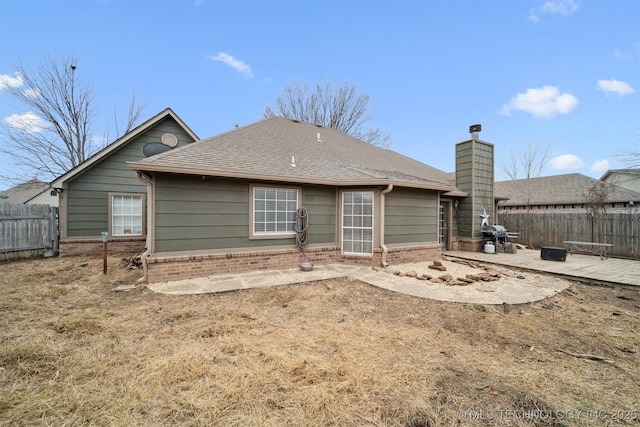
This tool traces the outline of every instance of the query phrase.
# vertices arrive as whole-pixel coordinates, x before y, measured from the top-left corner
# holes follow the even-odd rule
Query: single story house
[[[134,192],[139,201],[146,196],[146,215],[134,230],[146,229],[146,250],[142,257],[147,281],[153,282],[269,268],[292,268],[307,260],[315,264],[340,263],[376,266],[437,259],[443,249],[479,250],[482,240],[479,215],[485,210],[493,216],[493,145],[478,139],[479,126],[472,127],[472,137],[455,145],[456,159],[455,182],[447,173],[393,151],[377,147],[323,126],[280,117],[273,117],[209,138],[186,144],[153,156],[127,160],[128,166],[144,187]],[[101,218],[107,215],[106,196],[115,190],[105,187],[101,192]],[[90,228],[93,235],[103,229],[107,224],[103,220]],[[67,194],[87,189],[77,188],[67,179]],[[73,233],[69,215],[65,237],[69,239]],[[193,142],[184,128],[181,138]],[[70,209],[68,196],[64,205]]]
[[[583,242],[590,247],[594,244],[613,244],[608,253],[613,256],[638,258],[638,233],[637,206],[640,206],[640,193],[577,173],[499,182],[495,182],[495,198],[497,206],[497,221],[511,231],[519,233],[519,242],[535,248],[546,246],[568,247],[568,241]],[[591,188],[594,192],[595,198],[588,195]]]
[[[147,197],[147,186],[139,181],[136,173],[127,165],[126,161],[136,161],[159,152],[175,150],[190,144],[199,139],[171,109],[167,108],[106,147],[76,167],[56,179],[50,184],[51,190],[57,192],[59,201],[59,252],[61,256],[79,254],[100,254],[102,250],[102,232],[108,233],[110,254],[124,254],[135,255],[144,251],[147,237],[146,217]]]
[[[554,211],[563,211],[568,212],[585,211],[587,202],[587,196],[589,189],[602,181],[577,173],[495,182],[494,190],[498,214],[519,210]],[[640,203],[640,193],[610,183],[608,189],[609,193],[606,200],[607,210],[618,209],[628,209],[630,202]]]

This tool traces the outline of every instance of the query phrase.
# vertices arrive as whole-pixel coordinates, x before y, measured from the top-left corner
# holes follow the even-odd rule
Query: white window
[[[144,231],[143,226],[143,195],[134,195],[114,194],[109,197],[111,197],[110,215],[111,225],[111,236],[115,236],[143,235]]]
[[[283,188],[252,186],[253,200],[252,216],[253,220],[252,236],[257,237],[267,236],[271,237],[280,235],[285,236],[290,236],[295,234],[296,220],[296,211],[298,207],[299,190],[294,188]]]
[[[373,255],[373,212],[374,192],[342,192],[342,251],[344,254],[361,255]]]

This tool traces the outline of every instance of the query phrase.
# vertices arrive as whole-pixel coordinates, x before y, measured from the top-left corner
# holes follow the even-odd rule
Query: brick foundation
[[[368,266],[380,266],[382,253],[380,249],[374,252],[373,257],[343,256],[339,247],[307,248],[306,259],[297,248],[277,249],[269,249],[257,251],[241,251],[225,253],[170,255],[156,254],[148,258],[148,281],[151,283],[244,272],[260,270],[271,270],[296,268],[305,260],[309,261],[316,265],[322,265],[339,263]],[[440,245],[436,243],[427,245],[389,248],[387,256],[388,265],[405,263],[427,261],[438,259],[441,253]]]
[[[481,238],[480,239],[474,238],[462,238],[458,237],[453,239],[452,246],[452,250],[460,251],[475,252],[481,252],[483,248],[482,247],[483,242]]]
[[[397,247],[388,247],[387,262],[390,265],[408,263],[431,261],[439,259],[441,255],[441,246],[439,243],[430,244],[417,246]],[[374,265],[380,265],[380,261],[378,263]]]
[[[68,238],[59,240],[59,256],[73,256],[78,255],[101,256],[103,252],[103,246],[102,237],[86,239],[81,238]],[[134,238],[121,238],[109,240],[107,244],[108,255],[127,256],[133,256],[144,252],[146,240],[144,237],[138,237]]]

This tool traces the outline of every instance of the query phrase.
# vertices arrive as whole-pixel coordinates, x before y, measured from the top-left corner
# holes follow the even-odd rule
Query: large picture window
[[[361,255],[373,255],[373,214],[374,192],[342,192],[342,251],[344,254]]]
[[[296,211],[298,207],[299,190],[294,188],[283,188],[252,186],[253,202],[253,211],[252,211],[253,223],[252,236],[276,236],[280,235],[289,236],[295,234],[296,220]]]
[[[111,235],[115,237],[120,236],[138,236],[143,235],[144,231],[143,222],[143,195],[114,194],[110,196],[111,202],[110,210],[111,230]]]

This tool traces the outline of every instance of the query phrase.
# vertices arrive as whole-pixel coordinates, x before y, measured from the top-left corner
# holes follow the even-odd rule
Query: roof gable
[[[167,118],[173,118],[184,131],[188,135],[195,141],[199,139],[195,133],[169,108],[166,109],[135,128],[120,138],[110,144],[89,158],[79,165],[55,179],[50,185],[55,188],[61,188],[64,183],[69,181],[110,155],[133,140],[140,135]]]
[[[329,128],[280,117],[272,117],[195,143],[191,145],[136,162],[131,162],[130,166],[137,170],[157,171],[243,178],[247,178],[338,185],[367,185],[394,184],[448,191],[455,189],[450,182],[450,175],[442,171],[393,151],[377,147]]]
[[[640,176],[640,169],[610,169],[612,170],[607,170],[600,179],[601,180],[606,180],[609,176],[616,175],[625,175]]]

